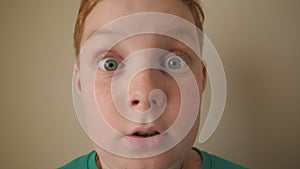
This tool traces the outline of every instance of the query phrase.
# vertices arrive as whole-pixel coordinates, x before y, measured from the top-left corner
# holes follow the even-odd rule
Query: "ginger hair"
[[[93,9],[96,4],[102,0],[81,0],[79,9],[75,26],[74,30],[73,39],[74,46],[76,58],[80,57],[79,56],[80,51],[80,47],[82,39],[84,29],[85,21],[87,17]],[[197,1],[198,0],[180,0],[187,4],[193,16],[195,23],[196,26],[203,32],[204,14],[203,10],[201,6]]]

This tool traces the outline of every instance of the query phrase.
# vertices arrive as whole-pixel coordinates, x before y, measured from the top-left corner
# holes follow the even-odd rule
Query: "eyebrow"
[[[199,50],[199,45],[201,41],[197,32],[197,26],[192,26],[192,23],[186,22],[178,22],[172,19],[166,22],[160,22],[157,26],[153,26],[153,22],[146,22],[140,26],[135,22],[122,22],[114,24],[109,24],[105,25],[100,29],[94,32],[87,40],[92,39],[97,39],[101,41],[105,41],[105,43],[101,42],[101,44],[105,45],[106,47],[110,47],[114,46],[118,43],[128,38],[138,35],[148,34],[152,34],[163,35],[177,40],[189,47],[197,54]]]
[[[118,30],[107,29],[103,28],[105,29],[98,30],[91,35],[88,39],[95,37],[109,37],[110,39],[113,38],[122,37],[117,39],[122,40],[123,40],[129,37],[145,34],[152,34],[163,35],[177,40],[181,40],[176,38],[175,34],[179,37],[185,37],[183,38],[193,39],[195,38],[196,30],[192,31],[187,30],[181,27],[176,27],[175,29],[173,28],[167,29],[163,28],[163,30],[157,29],[155,29],[151,31],[141,31],[137,33],[128,31],[124,31],[124,29],[116,29]],[[174,36],[169,36],[172,35]],[[116,41],[119,42],[121,41]]]

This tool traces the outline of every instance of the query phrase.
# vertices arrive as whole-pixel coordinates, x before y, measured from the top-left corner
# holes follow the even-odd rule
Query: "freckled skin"
[[[181,168],[182,163],[184,168],[199,168],[202,162],[201,159],[191,148],[195,140],[199,127],[200,115],[198,115],[195,124],[185,138],[176,146],[170,150],[162,154],[148,158],[137,159],[121,157],[110,153],[104,150],[95,144],[93,144],[99,156],[98,166],[100,166],[104,169],[108,168],[115,169],[177,169]],[[96,30],[100,29],[103,25],[120,17],[139,12],[161,12],[176,15],[193,23],[193,18],[187,6],[179,0],[154,0],[150,1],[142,0],[104,0],[98,3],[87,18],[83,34],[82,47],[88,39]],[[153,123],[166,130],[174,121],[179,113],[181,101],[179,87],[174,79],[158,70],[146,70],[136,76],[132,82],[129,91],[129,96],[134,98],[135,96],[147,97],[152,90],[158,88],[162,89],[166,94],[168,101],[166,109],[163,115]],[[118,113],[113,103],[111,91],[111,77],[96,76],[95,85],[97,102],[101,103],[101,112],[108,123],[115,129],[124,134],[137,125],[127,120]],[[144,36],[128,39],[120,44],[130,53],[141,49],[159,47],[163,44],[158,44],[161,37],[154,35],[144,35]],[[205,69],[200,61],[195,61],[190,67],[195,76],[201,96],[205,86],[206,76]],[[144,110],[148,108],[147,102],[138,102],[136,109]],[[80,90],[84,93],[86,91]]]

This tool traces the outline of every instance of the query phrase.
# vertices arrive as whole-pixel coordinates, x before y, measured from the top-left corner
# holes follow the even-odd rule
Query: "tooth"
[[[149,134],[149,135],[153,135],[157,132],[154,131],[150,133]]]
[[[137,135],[140,136],[146,136],[147,134],[148,133],[138,132],[137,131]]]

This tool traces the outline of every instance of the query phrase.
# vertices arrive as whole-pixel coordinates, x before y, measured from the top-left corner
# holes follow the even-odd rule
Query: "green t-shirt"
[[[203,161],[201,169],[247,169],[247,168],[233,163],[229,161],[223,159],[214,155],[212,155],[204,151],[200,151],[199,149],[195,148],[192,149],[196,151],[202,156]],[[96,165],[96,160],[95,162],[96,157],[96,153],[97,152],[93,151],[88,154],[82,156],[72,161],[64,166],[59,168],[60,169],[98,169]],[[200,169],[200,165],[199,168]]]

